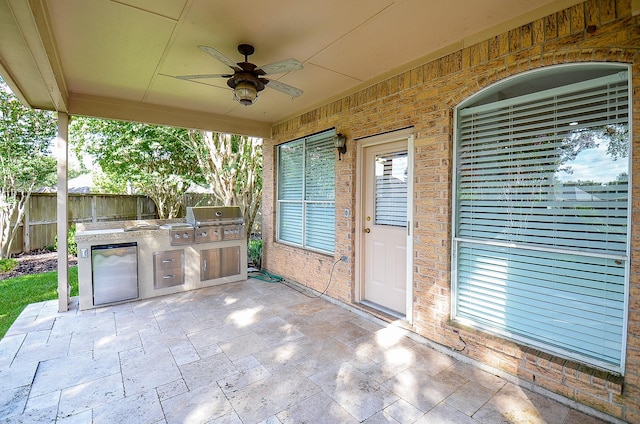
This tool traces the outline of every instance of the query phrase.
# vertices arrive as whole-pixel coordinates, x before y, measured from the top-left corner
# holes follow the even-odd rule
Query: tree
[[[55,184],[56,160],[50,155],[51,140],[56,136],[57,121],[54,113],[32,109],[21,104],[17,97],[12,93],[2,79],[0,79],[0,177],[1,181],[0,192],[0,258],[8,258],[18,229],[18,225],[22,220],[31,194],[36,187]],[[16,224],[12,229],[10,223],[14,217]]]
[[[262,168],[261,140],[243,136],[218,133],[200,130],[191,130],[126,122],[99,120],[91,118],[74,118],[70,128],[71,139],[76,151],[91,155],[103,169],[102,185],[111,191],[125,193],[128,185],[153,199],[157,206],[161,219],[177,217],[182,211],[184,194],[192,183],[209,185],[217,202],[222,205],[241,207],[249,235],[260,207],[262,188],[261,172]]]
[[[174,218],[181,214],[183,207],[183,195],[193,182],[198,183],[204,181],[198,161],[189,142],[188,130],[176,128],[119,121],[102,120],[91,118],[74,118],[70,127],[71,140],[77,153],[82,152],[91,155],[101,167],[103,173],[102,184],[110,192],[127,193],[129,188],[136,192],[149,196],[156,204],[160,219]]]
[[[250,236],[256,217],[261,205],[262,189],[262,162],[261,139],[243,136],[205,131],[191,130],[189,134],[192,148],[196,155],[203,173],[215,195],[225,206],[240,206],[246,224],[247,238]]]

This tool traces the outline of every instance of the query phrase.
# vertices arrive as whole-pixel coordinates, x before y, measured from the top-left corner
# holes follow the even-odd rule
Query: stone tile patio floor
[[[543,423],[588,424],[604,422],[427,346],[403,330],[323,299],[311,298],[288,286],[250,279],[246,281],[87,311],[78,311],[77,298],[68,313],[57,313],[57,300],[29,305],[0,342],[0,421],[4,423],[225,423],[438,423]]]

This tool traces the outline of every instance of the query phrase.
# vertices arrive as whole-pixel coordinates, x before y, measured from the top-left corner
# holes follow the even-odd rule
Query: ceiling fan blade
[[[201,74],[197,75],[185,75],[177,76],[174,78],[185,80],[201,79],[214,78],[229,78],[233,76],[233,74]]]
[[[302,63],[295,59],[291,58],[268,64],[260,67],[255,71],[260,71],[265,72],[261,75],[267,75],[292,71],[304,69]]]
[[[216,59],[230,67],[235,70],[240,70],[235,62],[214,48],[209,46],[199,45],[198,47],[203,51]]]
[[[260,79],[268,83],[265,86],[271,88],[293,97],[298,97],[303,94],[303,90],[297,88],[275,80]]]

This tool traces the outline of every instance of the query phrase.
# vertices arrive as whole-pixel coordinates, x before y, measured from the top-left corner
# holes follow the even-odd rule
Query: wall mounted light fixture
[[[334,136],[334,145],[338,151],[339,156],[339,160],[341,160],[341,155],[345,153],[346,153],[346,138],[343,134],[339,133]]]

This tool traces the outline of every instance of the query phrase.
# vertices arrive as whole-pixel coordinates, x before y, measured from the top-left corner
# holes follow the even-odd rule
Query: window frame
[[[277,145],[275,158],[276,172],[276,197],[276,242],[327,255],[333,255],[335,251],[335,192],[336,186],[335,163],[335,151],[333,139],[336,134],[335,128],[312,134]],[[317,140],[322,137],[324,139],[320,142],[329,144],[333,166],[333,172],[331,175],[331,186],[333,197],[329,200],[307,199],[308,195],[307,188],[307,144],[313,139]],[[302,182],[301,193],[301,199],[281,199],[282,177],[280,164],[281,160],[282,149],[285,145],[300,142],[302,143],[301,155],[302,157],[301,178]],[[308,215],[308,205],[325,205],[333,208],[332,220],[333,224],[332,237],[333,241],[333,245],[331,250],[321,248],[310,245],[307,240],[309,225],[307,221]],[[282,206],[287,204],[292,205],[301,205],[302,208],[300,226],[301,224],[301,243],[297,243],[293,241],[282,238],[282,228],[281,224]]]
[[[533,346],[541,350],[617,373],[624,374],[626,357],[629,305],[629,285],[631,240],[632,210],[632,196],[633,182],[632,178],[633,140],[633,97],[632,70],[629,65],[616,63],[585,63],[560,65],[529,71],[506,79],[491,85],[467,98],[454,108],[453,116],[454,120],[452,173],[452,205],[451,284],[452,291],[451,300],[451,320],[514,341]],[[459,288],[459,278],[458,255],[461,244],[470,240],[458,236],[459,224],[458,172],[459,166],[458,157],[460,146],[459,121],[460,112],[463,108],[473,106],[475,99],[486,99],[487,94],[499,87],[506,87],[510,84],[515,85],[527,80],[539,72],[549,72],[546,76],[551,75],[556,70],[574,69],[581,66],[602,66],[597,69],[609,69],[627,72],[628,125],[629,141],[627,162],[628,172],[628,181],[626,251],[623,255],[617,255],[624,258],[624,304],[622,314],[622,328],[619,364],[613,364],[582,355],[577,352],[561,348],[512,333],[507,329],[503,331],[499,329],[459,316],[458,312]],[[515,247],[518,243],[511,243],[508,239],[504,242],[497,242],[479,239],[473,239],[474,243],[492,246]],[[618,256],[599,253],[579,252],[585,256],[611,257]],[[532,250],[554,251],[553,247],[527,246]],[[566,253],[568,249],[555,249],[559,253]]]

